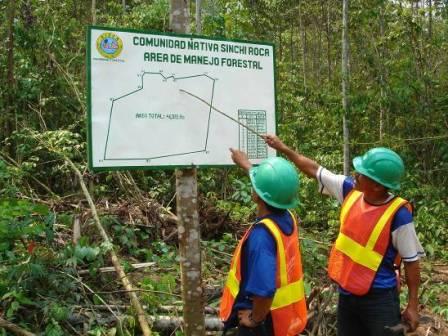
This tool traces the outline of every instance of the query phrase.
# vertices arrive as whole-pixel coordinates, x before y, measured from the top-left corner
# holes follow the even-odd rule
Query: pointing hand
[[[247,154],[241,151],[236,149],[230,148],[231,153],[231,157],[234,163],[240,167],[247,171],[249,171],[252,166],[252,165],[248,159]]]
[[[280,152],[284,152],[289,148],[275,135],[264,135],[263,138],[268,146],[279,151]]]

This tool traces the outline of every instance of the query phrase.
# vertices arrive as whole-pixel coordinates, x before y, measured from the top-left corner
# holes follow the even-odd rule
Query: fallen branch
[[[76,281],[86,288],[86,289],[101,301],[107,309],[107,310],[111,312],[111,313],[115,318],[117,322],[121,322],[120,321],[118,317],[112,309],[111,306],[107,304],[101,296],[100,296],[95,292],[87,285],[79,279],[69,274],[62,271],[59,271],[60,273],[65,275]]]
[[[14,324],[13,323],[3,319],[0,316],[0,328],[3,328],[9,331],[10,331],[16,335],[23,336],[37,336],[33,333],[29,332],[26,330]]]
[[[113,308],[117,310],[126,310],[130,308],[132,306],[128,305],[103,305],[97,304],[99,305],[91,305],[91,307],[89,307],[78,305],[73,306],[73,308],[83,310],[90,308],[92,308],[100,310],[109,310],[109,308]],[[164,313],[171,313],[175,312],[176,313],[184,311],[182,306],[159,306],[158,305],[157,310]],[[204,306],[204,313],[208,315],[217,315],[218,313],[218,309],[210,306],[206,306],[205,308]],[[142,308],[146,310],[151,308],[150,307],[145,305]]]
[[[146,289],[131,289],[129,290],[125,290],[105,291],[96,292],[99,294],[109,294],[124,293],[141,292],[145,292],[159,294],[168,295],[181,298],[181,295],[176,294],[163,291],[152,290]]]
[[[130,298],[131,303],[137,314],[139,323],[144,336],[149,336],[152,334],[146,318],[146,315],[141,305],[133,287],[122,267],[119,259],[112,247],[109,251],[111,256],[111,260],[118,275]],[[83,192],[90,206],[95,223],[100,234],[103,240],[108,246],[112,246],[112,242],[103,227],[98,216],[95,205],[85,184],[81,172],[69,158],[64,156],[65,160],[71,167],[77,175]]]
[[[306,237],[299,237],[299,240],[306,240],[314,242],[314,243],[326,246],[331,246],[332,244],[328,242],[325,242],[321,241]]]
[[[155,330],[162,331],[174,330],[179,328],[184,325],[183,317],[176,317],[166,316],[160,315],[162,316],[151,316],[149,317],[152,323]],[[219,331],[223,329],[223,324],[221,320],[216,317],[211,318],[205,318],[205,329],[209,331]]]
[[[330,287],[325,287],[319,294],[319,296],[317,304],[315,308],[315,311],[317,311],[317,314],[313,314],[313,316],[309,316],[314,319],[315,317],[315,322],[313,323],[313,327],[310,333],[310,335],[316,335],[317,328],[321,328],[323,318],[327,307],[331,301],[333,297],[334,291],[330,291]],[[321,301],[322,297],[323,294],[328,291],[329,292],[328,296]],[[323,334],[319,331],[317,334],[320,335]]]
[[[77,244],[81,236],[81,230],[80,219],[80,215],[78,214],[74,216],[73,227],[73,238],[72,240],[75,245]]]
[[[438,269],[434,269],[431,271],[441,274],[448,275],[448,270]]]
[[[162,306],[164,305],[160,306],[157,309],[163,312],[181,312],[183,311],[183,307],[181,306]],[[213,307],[207,306],[204,307],[204,312],[205,314],[216,315],[219,313],[218,309]]]
[[[132,264],[131,265],[134,270],[142,268],[150,267],[156,265],[156,263],[154,262],[148,262],[144,263],[140,263]],[[107,267],[101,267],[99,270],[100,273],[104,273],[111,272],[115,271],[115,268],[113,266],[109,266]],[[87,270],[82,270],[78,271],[78,274],[82,275],[83,274],[87,274],[91,271]]]

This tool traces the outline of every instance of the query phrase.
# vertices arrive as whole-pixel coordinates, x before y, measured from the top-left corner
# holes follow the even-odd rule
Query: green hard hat
[[[400,180],[404,172],[404,164],[400,156],[396,153],[388,148],[378,147],[379,148],[374,148],[368,151],[362,156],[355,157],[353,160],[354,167],[357,172],[368,177],[382,185],[390,189],[396,190],[400,188]]]
[[[258,166],[250,168],[250,177],[253,188],[259,197],[268,204],[276,208],[284,209],[293,208],[298,204],[299,177],[296,170],[290,162],[280,157],[272,157],[262,161]]]

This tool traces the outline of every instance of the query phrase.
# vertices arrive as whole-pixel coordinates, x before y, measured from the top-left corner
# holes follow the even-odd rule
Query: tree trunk
[[[299,28],[301,33],[302,55],[303,76],[303,83],[305,94],[307,90],[307,78],[306,57],[307,50],[306,33],[306,29],[304,25],[302,16],[301,3],[303,2],[300,2],[298,7],[299,13],[298,12],[299,20]]]
[[[196,168],[190,169],[176,170],[176,182],[177,202],[178,230],[182,293],[184,308],[183,316],[185,323],[185,335],[189,336],[194,335],[202,336],[205,332],[203,309],[204,309],[202,285],[201,280],[201,264],[200,235],[199,218],[197,208],[197,181]]]
[[[322,37],[322,23],[324,20],[324,5],[323,0],[321,0],[321,12],[319,17],[318,15],[319,22],[317,22],[318,36],[318,49],[317,53],[318,55],[318,59],[316,60],[317,64],[317,80],[319,87],[321,86],[321,82],[322,60],[322,52],[323,48]]]
[[[13,88],[15,84],[14,65],[14,23],[16,4],[16,0],[10,0],[8,8],[8,25],[7,56],[7,76],[8,84],[9,88]]]
[[[279,55],[279,61],[283,61],[283,48],[282,31],[280,30],[277,32],[279,41],[278,43]]]
[[[428,14],[429,23],[428,30],[428,35],[430,40],[432,40],[432,30],[433,22],[432,5],[432,0],[428,0],[428,7],[429,5]]]
[[[173,32],[184,33],[190,33],[190,25],[189,0],[171,0],[170,15],[170,28]]]
[[[96,23],[96,0],[92,0],[91,3],[91,10],[92,20],[92,24],[95,25]]]
[[[14,23],[16,7],[16,0],[10,0],[8,6],[8,11],[7,18],[8,22],[7,49],[7,82],[6,99],[7,103],[5,121],[5,132],[4,136],[7,137],[12,133],[14,125],[12,120],[13,118],[12,111],[14,111],[15,129],[17,130],[17,114],[14,104],[15,81],[14,64]]]
[[[379,26],[380,32],[380,38],[382,42],[379,50],[380,54],[379,56],[380,62],[379,61],[380,71],[380,100],[379,133],[379,138],[381,142],[384,135],[384,128],[385,110],[384,106],[385,100],[385,82],[384,75],[385,71],[384,66],[384,12],[384,5],[381,5],[380,10]]]
[[[342,41],[342,94],[343,116],[343,143],[344,169],[344,173],[346,176],[349,175],[350,170],[350,166],[349,129],[348,124],[349,102],[348,98],[349,86],[349,62],[348,19],[348,14],[349,0],[343,0],[343,18]]]
[[[290,52],[290,69],[292,68],[295,62],[295,56],[294,39],[294,27],[295,26],[291,25],[290,30],[290,48],[289,46]]]
[[[182,291],[182,297],[184,304],[183,318],[184,322],[184,334],[187,336],[203,336],[205,332],[203,293],[201,279],[201,261],[199,217],[197,207],[198,202],[197,193],[197,172],[195,168],[176,170],[176,182],[177,204],[179,248]],[[189,0],[171,0],[170,19],[170,27],[174,32],[183,33],[189,33]]]
[[[202,32],[202,0],[196,0],[196,32],[197,34],[201,34]]]
[[[327,14],[326,27],[327,47],[327,66],[328,84],[331,85],[331,81],[332,79],[331,74],[332,70],[331,61],[331,28],[330,23],[331,19],[330,10],[330,0],[327,0]]]

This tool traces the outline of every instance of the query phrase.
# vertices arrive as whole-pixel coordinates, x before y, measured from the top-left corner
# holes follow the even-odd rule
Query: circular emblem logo
[[[96,44],[98,52],[105,58],[112,59],[118,57],[121,52],[123,48],[123,42],[119,36],[111,32],[107,32],[100,35],[97,39]]]

